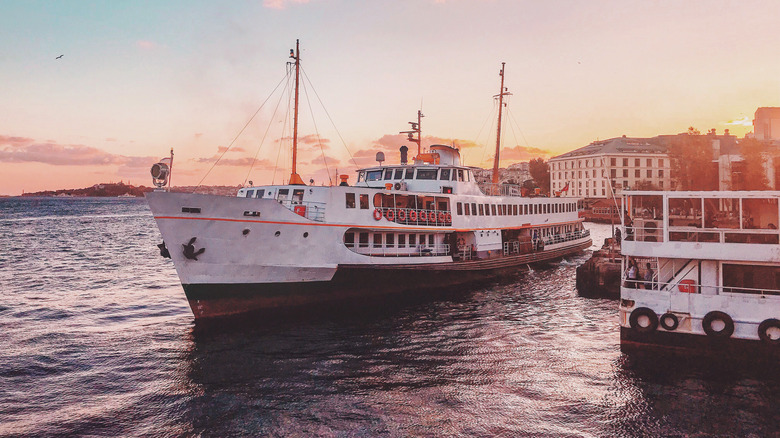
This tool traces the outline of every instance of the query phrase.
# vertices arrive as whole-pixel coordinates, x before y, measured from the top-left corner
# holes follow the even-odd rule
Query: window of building
[[[623,158],[622,162],[624,167],[627,167],[628,165],[628,160],[629,162],[628,158]]]
[[[646,161],[646,166],[648,167],[652,167],[652,159],[648,158]]]
[[[617,177],[616,170],[617,169],[611,169],[611,176],[612,178],[616,178]]]
[[[641,176],[641,171],[640,169],[636,169],[635,172],[635,176],[636,178],[640,178]]]
[[[664,159],[659,159],[659,167],[663,167],[664,165]]]
[[[646,173],[647,177],[648,178],[652,178],[652,170],[650,169],[648,169]]]
[[[628,177],[628,169],[623,169],[623,177]]]
[[[611,158],[610,161],[611,166],[615,166],[617,165],[616,162],[616,158]]]
[[[658,173],[659,178],[663,178],[664,176],[664,170],[659,168]]]
[[[355,208],[356,204],[355,197],[355,193],[347,193],[345,194],[346,198],[346,208]]]
[[[635,167],[639,167],[640,165],[640,159],[636,158],[634,163]]]
[[[360,194],[359,200],[360,204],[360,209],[368,209],[369,207],[369,201],[368,194]]]

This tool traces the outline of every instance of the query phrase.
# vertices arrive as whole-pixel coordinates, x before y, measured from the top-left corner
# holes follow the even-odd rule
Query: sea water
[[[474,288],[460,288],[449,294],[341,314],[307,315],[286,321],[266,321],[229,327],[196,325],[170,260],[159,256],[160,235],[144,199],[72,198],[0,199],[0,436],[94,435],[99,436],[543,436],[775,436],[780,430],[780,378],[778,372],[728,358],[707,361],[649,355],[631,357],[620,352],[616,300],[578,298],[575,288],[575,270],[591,251],[550,263],[520,268],[513,278]],[[610,226],[588,224],[596,247],[610,234]]]

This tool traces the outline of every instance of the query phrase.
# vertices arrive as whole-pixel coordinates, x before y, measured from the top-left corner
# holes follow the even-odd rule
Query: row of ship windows
[[[410,180],[414,179],[421,180],[441,180],[466,182],[472,179],[469,170],[450,168],[433,169],[427,168],[415,168],[409,167],[407,168],[392,168],[364,171],[359,172],[358,178],[358,182],[367,182],[385,180]]]
[[[517,215],[540,214],[546,214],[568,212],[573,212],[577,208],[575,203],[536,204],[526,204],[522,205],[512,204],[489,204],[465,203],[457,202],[456,207],[456,215],[462,215],[497,216],[508,215],[519,216]]]
[[[611,180],[611,184],[613,188],[616,188],[621,185],[624,189],[629,187],[629,180]],[[564,182],[557,182],[553,181],[551,185],[551,189],[561,188],[565,187],[568,183],[564,184]],[[664,181],[660,180],[655,182],[658,187],[662,189],[664,188]],[[586,189],[590,187],[590,180],[586,180],[585,185]],[[578,181],[576,187],[579,188],[583,187],[582,181]],[[601,180],[601,187],[605,187],[605,180]],[[594,181],[594,188],[597,186],[596,181]]]
[[[344,242],[346,246],[351,248],[356,247],[356,242],[358,247],[369,247],[369,234],[371,234],[372,247],[397,247],[401,248],[408,247],[412,248],[421,245],[430,245],[434,245],[434,234],[409,234],[383,233],[374,233],[362,232],[358,233],[348,232],[344,234]],[[357,243],[355,239],[357,233]]]
[[[569,172],[557,172],[557,179],[569,179]],[[588,174],[590,172],[586,170],[584,173],[586,178],[592,177],[593,178],[597,178],[597,171],[592,169],[592,176]],[[652,169],[647,169],[645,173],[647,178],[653,178],[654,173]],[[656,174],[659,179],[664,177],[664,169],[659,169]],[[634,169],[634,177],[639,178],[641,177],[641,169]],[[611,169],[610,173],[612,178],[618,177],[617,169]],[[622,177],[629,177],[629,169],[622,169]],[[583,178],[583,171],[577,171],[576,176],[578,178]],[[601,177],[605,178],[605,171],[601,169]],[[571,178],[575,178],[575,174],[573,170],[571,173]],[[555,177],[555,173],[553,173],[553,177]]]
[[[600,167],[603,161],[602,159],[588,159],[571,162],[571,166],[569,166],[570,161],[556,162],[552,162],[552,170],[559,170],[580,168],[587,167]],[[633,167],[640,167],[642,159],[638,158],[631,159],[627,158],[621,158],[621,159],[613,157],[614,158],[610,158],[610,166],[616,166],[620,163],[624,167],[628,167],[633,160]],[[646,158],[645,161],[647,167],[654,167],[654,158]],[[665,159],[659,157],[657,167],[664,167],[665,163]]]

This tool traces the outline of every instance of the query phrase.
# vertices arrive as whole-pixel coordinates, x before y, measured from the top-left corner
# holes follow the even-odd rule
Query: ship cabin
[[[645,289],[675,294],[732,295],[780,295],[780,232],[778,228],[780,213],[778,201],[780,192],[770,191],[742,192],[738,191],[676,192],[630,191],[624,197],[624,223],[622,229],[622,251],[624,258],[624,282],[621,291],[623,296],[632,295],[632,290]],[[630,281],[628,271],[632,264],[637,271],[636,281]],[[652,278],[644,280],[649,268]]]
[[[237,197],[272,199],[303,217],[316,222],[341,223],[348,227],[343,236],[344,245],[355,253],[385,257],[446,256],[460,259],[487,258],[571,245],[573,240],[588,238],[589,232],[582,227],[582,220],[578,218],[576,199],[531,196],[518,185],[479,183],[474,176],[474,168],[462,165],[458,149],[444,145],[432,145],[429,152],[420,154],[409,164],[403,154],[399,165],[384,164],[359,170],[356,183],[350,185],[344,175],[339,186],[289,185],[240,188]],[[246,216],[260,215],[260,211],[246,210]]]

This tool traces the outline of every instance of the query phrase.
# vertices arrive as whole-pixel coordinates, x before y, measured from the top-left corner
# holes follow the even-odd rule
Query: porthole
[[[303,235],[304,238],[307,238],[309,234],[308,232],[304,232]]]
[[[279,237],[281,233],[279,232],[281,231],[276,231],[274,235],[277,237]]]
[[[243,229],[242,234],[245,236],[249,234],[250,230],[248,228],[244,228],[246,229]]]

